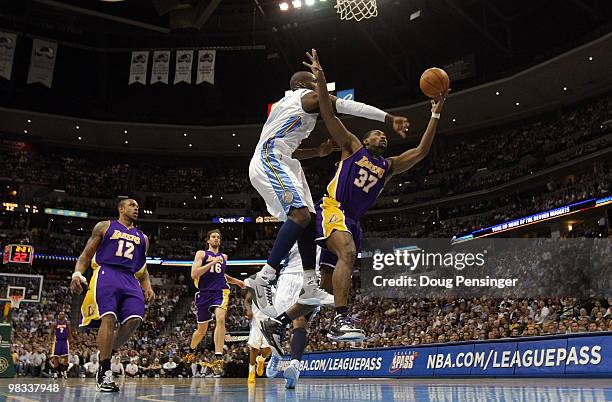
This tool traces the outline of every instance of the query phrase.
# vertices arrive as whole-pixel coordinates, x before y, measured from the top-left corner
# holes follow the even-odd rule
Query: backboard
[[[43,275],[16,274],[14,273],[0,273],[0,301],[10,301],[10,296],[14,294],[23,294],[24,298],[22,302],[38,303],[41,299],[43,282]]]

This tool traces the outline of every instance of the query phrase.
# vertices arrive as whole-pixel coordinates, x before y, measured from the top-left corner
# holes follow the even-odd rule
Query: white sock
[[[300,361],[296,359],[292,359],[290,362],[290,365],[294,366],[299,368],[300,365]]]
[[[249,364],[249,372],[255,372],[256,370],[256,366],[254,365]]]

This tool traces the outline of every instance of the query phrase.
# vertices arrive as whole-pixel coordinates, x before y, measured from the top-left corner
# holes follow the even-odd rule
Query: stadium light
[[[302,4],[301,0],[293,0],[292,3],[293,7],[296,9],[297,9],[301,8]]]
[[[305,0],[305,4],[308,6],[313,6],[315,4],[315,0]]]
[[[279,6],[281,11],[286,11],[290,8],[289,7],[288,3],[284,2],[282,3],[280,3]]]

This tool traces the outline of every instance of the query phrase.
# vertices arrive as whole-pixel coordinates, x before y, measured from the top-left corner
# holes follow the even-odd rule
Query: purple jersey
[[[194,280],[194,284],[200,291],[209,290],[216,290],[229,289],[227,281],[225,277],[227,259],[221,253],[217,253],[207,250],[204,256],[202,265],[205,265],[211,261],[216,257],[220,256],[223,257],[223,262],[214,264],[210,269],[197,279]]]
[[[56,342],[60,341],[64,341],[68,340],[68,324],[67,320],[62,321],[58,320],[57,319],[55,326],[55,338]]]
[[[146,242],[144,234],[138,229],[134,227],[129,229],[118,221],[112,220],[104,237],[95,254],[91,265],[95,268],[102,266],[115,268],[135,274],[143,268],[146,262]]]
[[[389,169],[389,162],[383,157],[376,157],[364,147],[363,147],[345,159],[339,162],[337,166],[337,170],[332,180],[327,187],[327,197],[333,198],[340,203],[342,209],[346,215],[357,222],[375,202],[384,187]]]

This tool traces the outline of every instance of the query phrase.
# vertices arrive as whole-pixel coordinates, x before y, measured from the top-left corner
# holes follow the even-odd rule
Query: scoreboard
[[[33,261],[34,255],[34,249],[32,245],[9,244],[4,247],[3,260],[3,264],[24,264],[31,265]]]

